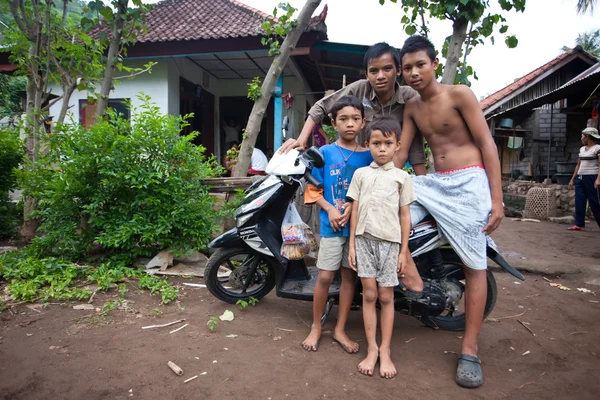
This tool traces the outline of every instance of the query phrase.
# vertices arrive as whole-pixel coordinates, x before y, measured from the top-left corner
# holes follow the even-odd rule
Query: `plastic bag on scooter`
[[[308,225],[303,222],[294,204],[290,202],[282,223],[282,236],[283,242],[280,253],[284,257],[290,260],[294,260],[301,259],[307,255],[312,251],[316,249],[317,243],[314,234]]]
[[[290,203],[284,216],[282,223],[281,232],[284,245],[285,244],[307,244],[306,230],[307,226],[301,218],[294,204]]]

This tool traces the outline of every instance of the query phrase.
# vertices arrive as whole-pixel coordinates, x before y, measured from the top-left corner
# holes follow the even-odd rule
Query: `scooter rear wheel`
[[[247,248],[241,247],[219,249],[210,257],[205,270],[204,279],[209,292],[222,301],[233,304],[240,300],[247,300],[252,297],[258,300],[267,295],[275,285],[275,270],[270,259]]]

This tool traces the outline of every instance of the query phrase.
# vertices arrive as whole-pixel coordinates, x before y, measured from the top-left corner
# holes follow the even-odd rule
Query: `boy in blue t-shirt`
[[[305,194],[305,204],[315,203],[321,207],[320,216],[320,234],[321,238],[317,264],[319,272],[314,291],[313,306],[313,322],[310,333],[301,345],[308,351],[317,351],[322,330],[321,319],[324,312],[330,286],[338,269],[342,266],[341,272],[342,282],[340,290],[338,318],[333,337],[347,353],[357,353],[360,346],[346,335],[345,326],[353,298],[356,279],[356,272],[351,269],[348,263],[349,239],[349,231],[351,207],[350,203],[346,203],[346,193],[353,175],[358,168],[368,166],[373,160],[371,152],[359,145],[355,140],[364,126],[364,107],[358,98],[351,96],[342,96],[331,110],[332,124],[340,136],[333,144],[326,145],[320,148],[325,160],[324,168],[313,169],[313,176],[324,185],[321,192],[315,186],[308,184]]]

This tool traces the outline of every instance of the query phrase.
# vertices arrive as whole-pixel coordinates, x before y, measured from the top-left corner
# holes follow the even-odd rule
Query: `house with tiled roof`
[[[592,106],[597,103],[588,99],[587,108],[582,110],[581,106],[592,92],[594,88],[579,84],[575,85],[567,92],[562,89],[583,78],[585,72],[596,67],[598,60],[580,47],[576,47],[563,53],[479,102],[497,145],[501,158],[503,174],[515,178],[522,177],[539,181],[549,178],[556,182],[564,182],[567,175],[572,174],[577,160],[577,155],[580,145],[580,131],[590,123],[592,115]]]
[[[135,44],[128,49],[125,64],[131,66],[141,66],[149,62],[156,62],[150,74],[140,74],[131,79],[121,79],[110,93],[109,106],[128,114],[124,103],[130,100],[133,106],[140,105],[136,95],[141,92],[150,96],[163,112],[178,115],[194,114],[188,129],[200,131],[195,143],[205,146],[210,153],[222,158],[232,138],[240,140],[253,104],[247,97],[248,85],[256,76],[263,80],[273,60],[261,42],[260,26],[264,19],[273,17],[235,0],[166,0],[156,4],[146,16],[147,31],[140,34]],[[298,134],[306,117],[308,108],[327,91],[341,88],[344,79],[348,83],[361,78],[362,57],[367,46],[328,42],[326,25],[327,5],[316,13],[294,49],[277,85],[282,94],[274,96],[265,116],[257,144],[266,154],[267,149],[277,147],[282,140],[281,123],[285,115],[290,119],[291,134]],[[70,110],[75,121],[88,124],[94,120],[94,104],[88,104],[87,91],[73,93]],[[61,106],[59,101],[50,110],[50,114],[57,114]],[[53,93],[61,92],[60,86],[52,87]]]

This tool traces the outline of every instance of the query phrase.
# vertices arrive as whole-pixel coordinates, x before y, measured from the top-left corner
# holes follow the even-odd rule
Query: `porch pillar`
[[[274,90],[274,136],[273,145],[274,151],[281,147],[282,143],[282,131],[283,109],[282,89],[283,85],[283,70],[277,81]]]

